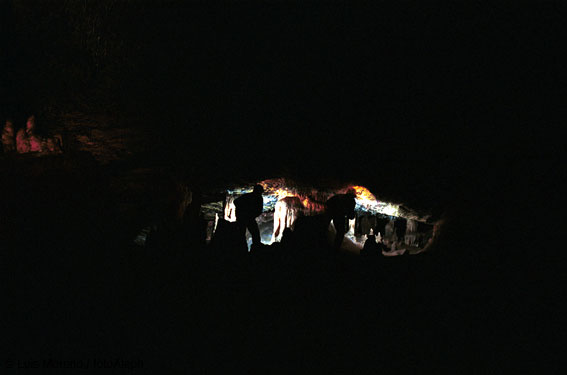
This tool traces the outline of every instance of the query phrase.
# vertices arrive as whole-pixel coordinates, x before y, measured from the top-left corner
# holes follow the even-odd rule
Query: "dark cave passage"
[[[0,259],[8,328],[0,364],[23,368],[85,364],[95,371],[105,364],[136,372],[238,369],[299,372],[364,370],[402,372],[506,373],[508,369],[554,373],[562,329],[559,295],[561,222],[550,215],[559,208],[561,189],[564,109],[562,89],[565,5],[557,3],[495,5],[489,4],[375,4],[252,2],[215,5],[200,1],[62,1],[0,0],[0,123],[3,132],[0,159]],[[264,193],[249,197],[259,185]]]

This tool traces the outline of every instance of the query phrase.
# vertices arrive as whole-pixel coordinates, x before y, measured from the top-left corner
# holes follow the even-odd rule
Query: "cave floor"
[[[520,292],[502,276],[485,271],[470,259],[445,257],[427,253],[406,257],[391,257],[377,263],[363,263],[360,257],[346,256],[309,264],[283,264],[266,259],[249,260],[244,262],[224,261],[191,251],[166,248],[159,252],[149,252],[135,245],[122,231],[134,217],[123,215],[112,183],[113,173],[83,165],[54,169],[47,173],[30,168],[24,173],[3,164],[1,234],[2,252],[9,303],[8,319],[13,330],[6,337],[11,344],[10,354],[18,358],[111,358],[144,359],[144,368],[174,371],[190,367],[270,370],[320,368],[343,370],[362,368],[417,371],[449,369],[460,372],[493,370],[499,371],[515,364],[516,359],[532,354],[521,343],[536,336],[535,328],[520,320],[526,312]],[[61,163],[60,158],[48,162]]]

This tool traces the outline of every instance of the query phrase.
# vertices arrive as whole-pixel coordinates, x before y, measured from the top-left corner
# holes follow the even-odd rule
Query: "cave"
[[[375,235],[378,241],[387,245],[392,250],[383,252],[383,256],[394,256],[406,254],[418,254],[428,249],[434,241],[434,233],[438,232],[441,226],[441,219],[430,214],[410,209],[402,205],[378,200],[366,187],[352,184],[333,183],[330,187],[316,187],[312,184],[299,183],[289,178],[272,178],[245,185],[229,184],[230,188],[219,188],[206,191],[200,203],[200,211],[206,230],[206,244],[210,243],[214,236],[219,220],[232,223],[236,221],[234,201],[238,197],[251,192],[254,185],[260,185],[264,188],[263,199],[263,213],[257,218],[262,244],[269,245],[281,241],[284,229],[289,228],[293,230],[297,217],[318,215],[325,212],[325,201],[336,194],[343,194],[352,188],[356,193],[355,218],[348,221],[345,228],[345,238],[340,250],[359,255],[369,234]],[[136,236],[133,242],[142,247],[146,246],[147,238],[156,229],[155,224],[145,226]],[[192,203],[192,193],[189,186],[183,190],[186,197],[174,200],[180,207],[176,212],[185,211]],[[336,232],[332,220],[328,229],[328,240],[331,244]],[[250,233],[246,231],[246,243],[250,252],[252,241]]]
[[[563,63],[566,6],[560,2],[493,4],[481,1],[468,4],[252,1],[246,2],[88,0],[74,1],[1,0],[0,5],[0,125],[2,132],[0,159],[0,260],[7,329],[2,336],[9,345],[0,361],[5,368],[100,369],[158,372],[222,371],[305,372],[406,372],[500,373],[517,366],[521,372],[556,373],[563,317],[554,298],[565,270],[555,257],[561,254],[562,221],[552,217],[563,195],[561,186],[564,112]],[[262,246],[252,247],[250,233],[236,227],[234,201],[258,186],[264,187],[262,212],[257,219]],[[354,218],[346,222],[340,250],[332,249],[336,232],[333,220],[321,230],[316,219],[326,213],[328,199],[355,190]],[[373,257],[363,255],[366,243],[383,246]],[[306,242],[286,242],[284,237],[299,232]],[[223,229],[233,237],[221,246]]]
[[[341,249],[356,254],[360,252],[369,233],[374,233],[388,244],[398,243],[398,250],[383,253],[388,256],[402,255],[406,250],[409,254],[422,252],[433,237],[433,228],[436,222],[431,219],[431,215],[421,215],[400,205],[379,201],[366,187],[354,185],[337,186],[333,189],[299,185],[293,181],[275,178],[259,181],[249,186],[239,186],[226,190],[226,197],[224,201],[206,203],[201,211],[207,223],[207,241],[212,238],[219,219],[223,219],[230,222],[236,221],[234,199],[243,194],[251,192],[254,185],[258,184],[264,187],[264,209],[258,220],[262,243],[268,245],[280,241],[285,228],[293,228],[296,220],[301,215],[311,216],[321,213],[325,210],[325,200],[336,194],[342,194],[352,187],[356,192],[356,217],[348,222],[345,231],[345,239]],[[402,232],[394,230],[395,221],[404,221]],[[335,231],[332,221],[329,227],[329,236],[332,240]],[[247,243],[250,250],[252,238],[247,232]]]

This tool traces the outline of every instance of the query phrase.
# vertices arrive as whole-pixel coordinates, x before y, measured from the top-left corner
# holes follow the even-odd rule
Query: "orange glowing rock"
[[[376,201],[376,199],[374,195],[366,188],[362,186],[352,186],[351,188],[355,191],[356,195],[356,199],[366,202],[371,201]]]

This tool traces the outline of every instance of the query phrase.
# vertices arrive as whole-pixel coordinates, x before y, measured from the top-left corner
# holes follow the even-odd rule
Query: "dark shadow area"
[[[413,256],[358,256],[337,252],[324,240],[322,216],[299,218],[293,231],[286,230],[281,243],[259,246],[248,251],[238,224],[219,220],[217,230],[210,246],[203,242],[205,227],[189,213],[197,211],[190,204],[181,225],[161,225],[147,247],[137,247],[123,231],[134,218],[121,213],[116,191],[111,188],[111,174],[77,155],[4,162],[2,173],[6,178],[1,194],[11,197],[2,201],[2,257],[9,270],[4,275],[10,302],[7,316],[15,333],[8,336],[11,348],[5,353],[15,358],[120,358],[143,361],[144,369],[225,368],[303,369],[306,364],[331,370],[369,367],[388,370],[436,370],[447,367],[460,370],[516,367],[518,356],[544,354],[512,343],[538,339],[541,327],[527,324],[538,300],[544,297],[545,280],[530,279],[530,289],[520,280],[530,274],[537,274],[544,254],[532,255],[503,238],[502,233],[515,233],[496,219],[487,220],[483,211],[495,201],[473,210],[480,202],[458,208],[458,217],[447,216],[447,226],[433,251]],[[554,311],[540,302],[541,313]],[[482,240],[470,241],[472,232]],[[459,215],[466,209],[469,216]]]
[[[15,137],[33,114],[38,137],[60,139],[61,153],[13,152],[4,140],[0,157],[0,264],[4,291],[2,367],[33,367],[40,360],[91,360],[89,371],[97,371],[92,359],[127,361],[108,366],[135,373],[207,370],[355,371],[361,369],[397,372],[505,373],[511,370],[553,372],[561,356],[556,344],[566,333],[559,310],[562,299],[562,221],[552,217],[561,202],[564,163],[560,155],[564,119],[563,64],[565,6],[558,3],[494,5],[362,5],[277,2],[213,5],[204,2],[66,1],[1,0],[0,5],[1,48],[0,61],[0,125],[12,119]],[[285,228],[281,241],[268,245],[256,244],[248,251],[242,225],[217,218],[215,235],[199,207],[225,199],[214,197],[219,187],[253,183],[275,176],[293,177],[307,186],[332,186],[355,179],[385,201],[399,202],[442,220],[443,228],[430,251],[410,256],[381,256],[381,243],[369,241],[361,257],[337,251],[326,239],[329,215],[300,216],[293,230]],[[385,234],[390,220],[375,217],[374,230]],[[401,238],[409,223],[399,219],[390,228]],[[145,247],[133,242],[144,227]]]

